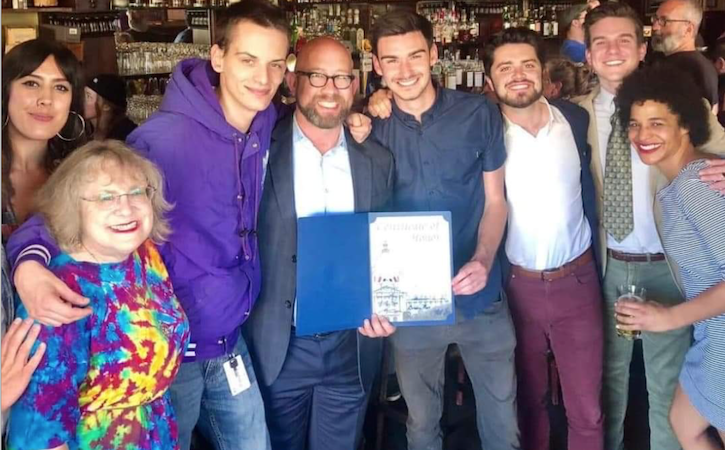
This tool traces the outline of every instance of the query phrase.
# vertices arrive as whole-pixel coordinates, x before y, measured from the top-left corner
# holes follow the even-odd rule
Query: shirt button
[[[292,302],[288,300],[284,303],[286,307],[287,308],[289,309],[292,308]]]
[[[249,261],[250,260],[250,256],[249,255],[245,255],[245,260]]]
[[[429,195],[432,196],[436,193],[435,192],[431,190],[430,192],[429,190]]]
[[[241,142],[243,141],[242,138],[238,138],[238,142],[242,143]]]
[[[256,144],[255,142],[252,146],[253,148],[257,148],[258,146],[257,142]]]
[[[237,196],[237,200],[243,200],[244,197],[243,194],[238,194]]]

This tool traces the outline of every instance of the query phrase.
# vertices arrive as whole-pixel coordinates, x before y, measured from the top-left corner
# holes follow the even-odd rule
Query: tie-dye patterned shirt
[[[189,336],[188,320],[174,294],[166,269],[154,244],[148,240],[123,263],[97,264],[76,261],[64,253],[51,260],[50,269],[71,288],[90,299],[93,313],[85,319],[60,327],[43,327],[39,340],[47,345],[46,353],[24,394],[12,409],[9,426],[9,448],[20,450],[53,448],[67,442],[70,449],[170,450],[178,448],[176,422],[167,390],[178,371]],[[18,314],[24,318],[28,314],[22,307]]]

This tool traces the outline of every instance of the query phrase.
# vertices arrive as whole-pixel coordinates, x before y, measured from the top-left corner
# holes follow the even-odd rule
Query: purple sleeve
[[[48,230],[43,219],[40,215],[35,214],[12,233],[7,244],[8,260],[12,267],[11,280],[13,279],[15,270],[21,262],[33,260],[47,266],[52,258],[60,253],[60,249]]]

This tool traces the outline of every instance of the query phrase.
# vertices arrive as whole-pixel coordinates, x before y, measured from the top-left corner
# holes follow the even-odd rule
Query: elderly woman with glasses
[[[168,389],[178,370],[188,338],[188,321],[174,294],[167,272],[156,247],[170,232],[163,215],[171,207],[163,199],[161,175],[153,164],[117,141],[98,141],[79,148],[60,165],[38,193],[38,209],[62,251],[50,261],[49,269],[69,286],[89,299],[93,314],[84,319],[58,327],[42,327],[39,339],[46,344],[45,357],[32,377],[28,388],[11,410],[9,433],[9,449],[105,449],[166,450],[178,448],[177,429]],[[19,317],[28,315],[21,307]]]
[[[725,441],[725,198],[699,179],[698,172],[707,166],[707,161],[718,157],[696,149],[708,139],[708,113],[697,96],[695,83],[683,73],[671,68],[655,68],[636,72],[625,79],[616,96],[622,122],[629,124],[629,138],[644,163],[656,166],[670,183],[657,193],[657,201],[662,213],[661,231],[664,248],[673,267],[678,274],[687,302],[669,307],[650,301],[643,303],[619,301],[616,310],[619,329],[661,332],[694,325],[694,341],[686,356],[670,411],[672,428],[684,449],[716,450],[722,448],[707,432],[710,425],[718,429],[721,439]]]

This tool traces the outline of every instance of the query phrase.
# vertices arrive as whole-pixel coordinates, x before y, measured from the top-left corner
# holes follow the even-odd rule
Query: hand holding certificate
[[[360,327],[361,334],[377,337],[390,334],[394,329],[391,324],[401,326],[448,324],[455,321],[451,281],[452,271],[450,214],[446,212],[427,212],[423,213],[377,213],[301,218],[298,223],[297,330],[298,335],[319,333]]]

